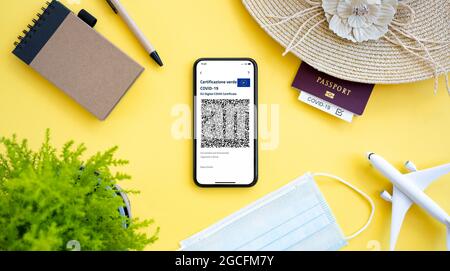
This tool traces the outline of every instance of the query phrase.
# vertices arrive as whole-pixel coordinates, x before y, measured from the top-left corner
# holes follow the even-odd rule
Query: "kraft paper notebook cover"
[[[37,20],[33,20],[34,26],[28,25],[28,30],[24,31],[25,35],[16,46],[13,53],[19,58],[71,97],[98,118],[104,120],[143,71],[145,69],[121,51],[58,1],[51,1]]]

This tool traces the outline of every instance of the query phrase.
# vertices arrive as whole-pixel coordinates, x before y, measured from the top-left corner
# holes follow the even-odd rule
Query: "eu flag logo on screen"
[[[237,81],[237,87],[250,87],[250,79],[248,78],[238,78]]]

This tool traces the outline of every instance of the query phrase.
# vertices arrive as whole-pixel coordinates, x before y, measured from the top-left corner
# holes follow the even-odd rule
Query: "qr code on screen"
[[[201,99],[201,117],[202,121],[201,132],[201,148],[246,148],[250,147],[249,142],[249,109],[250,99]]]

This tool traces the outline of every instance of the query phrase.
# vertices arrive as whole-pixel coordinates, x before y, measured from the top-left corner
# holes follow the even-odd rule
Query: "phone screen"
[[[194,70],[194,177],[197,184],[203,186],[246,186],[253,185],[257,178],[257,92],[257,70],[256,63],[250,59],[202,59],[197,61]]]

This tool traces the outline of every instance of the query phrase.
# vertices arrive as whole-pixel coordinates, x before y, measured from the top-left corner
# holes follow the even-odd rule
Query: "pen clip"
[[[115,13],[118,14],[118,12],[116,8],[113,3],[109,0],[106,0],[106,1]]]
[[[97,23],[97,19],[91,14],[85,10],[83,9],[82,8],[78,14],[78,17],[91,27],[93,28],[96,24]]]

